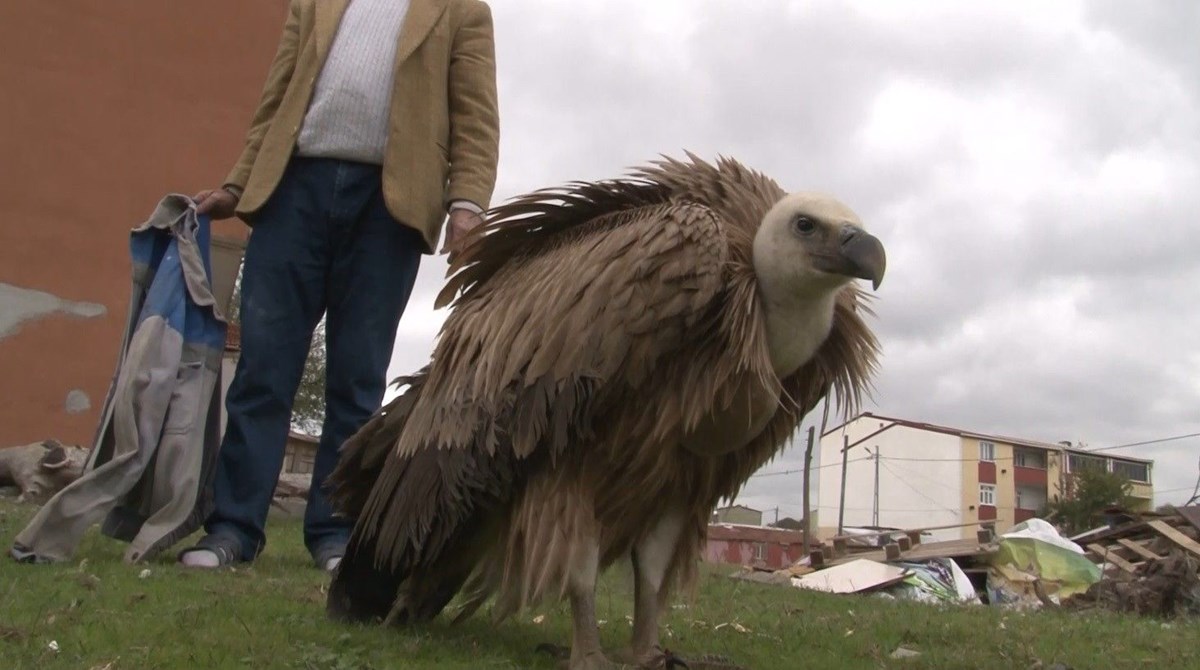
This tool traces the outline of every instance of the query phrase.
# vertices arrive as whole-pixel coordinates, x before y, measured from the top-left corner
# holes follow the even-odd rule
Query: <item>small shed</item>
[[[287,439],[284,459],[281,474],[302,474],[311,475],[314,467],[319,438],[294,431],[290,431]]]
[[[713,523],[746,525],[751,526],[761,526],[763,513],[761,511],[742,505],[734,505],[716,509],[712,516],[711,522]]]
[[[741,525],[737,524],[709,524],[707,532],[707,537],[703,556],[706,562],[753,566],[775,570],[791,566],[805,556],[804,532],[779,528]]]

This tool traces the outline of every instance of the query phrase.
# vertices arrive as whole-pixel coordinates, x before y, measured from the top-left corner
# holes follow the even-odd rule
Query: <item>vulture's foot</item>
[[[548,643],[540,643],[535,649],[535,653],[544,653],[549,655],[558,660],[568,660],[570,657],[570,647]]]
[[[682,659],[687,664],[675,667],[685,667],[689,670],[747,670],[745,667],[737,664],[727,657],[711,654],[707,654],[699,656]]]
[[[596,653],[588,654],[579,659],[571,660],[571,648],[550,643],[542,643],[537,646],[536,652],[547,654],[557,659],[560,670],[634,670],[640,666],[616,663],[607,659],[602,653]]]
[[[650,670],[747,670],[728,658],[718,655],[708,654],[697,656],[681,656],[667,649],[656,646],[640,653],[627,649],[613,656],[634,667]]]
[[[691,663],[669,650],[656,645],[644,651],[635,651],[628,648],[617,653],[614,657],[634,667],[649,670],[691,670]]]

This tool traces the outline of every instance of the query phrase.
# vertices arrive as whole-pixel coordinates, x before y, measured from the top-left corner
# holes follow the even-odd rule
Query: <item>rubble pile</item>
[[[992,524],[968,524],[956,528],[978,527],[975,538],[940,542],[920,542],[928,528],[879,533],[877,547],[857,546],[864,537],[839,536],[826,541],[795,566],[763,575],[742,575],[760,581],[843,594],[864,594],[937,603],[969,603],[1016,609],[1061,608],[1073,611],[1102,610],[1157,617],[1200,616],[1200,505],[1173,509],[1165,513],[1122,513],[1111,515],[1105,525],[1071,537],[1062,536],[1054,526],[1042,519],[1029,519],[996,536]]]
[[[1065,606],[1077,610],[1102,609],[1112,611],[1168,618],[1200,615],[1200,506],[1193,506],[1163,515],[1144,515],[1113,527],[1097,529],[1081,535],[1079,540],[1088,547],[1089,554],[1104,570],[1102,578],[1085,592],[1067,601]]]
[[[1080,610],[1100,608],[1119,612],[1163,617],[1167,618],[1186,615],[1200,615],[1200,558],[1178,548],[1161,559],[1150,561],[1142,574],[1116,573],[1093,585],[1087,592],[1067,601],[1069,608]]]

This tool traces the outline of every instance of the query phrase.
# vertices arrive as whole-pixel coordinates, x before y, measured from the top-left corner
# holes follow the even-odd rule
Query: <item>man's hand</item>
[[[227,219],[234,216],[236,206],[238,202],[238,197],[228,190],[222,188],[202,191],[194,196],[193,200],[197,203],[197,214],[209,214],[212,219],[217,220]]]
[[[470,210],[456,207],[449,212],[449,223],[446,234],[446,239],[441,253],[449,253],[453,254],[461,250],[463,239],[469,231],[482,224],[483,220],[480,215]]]

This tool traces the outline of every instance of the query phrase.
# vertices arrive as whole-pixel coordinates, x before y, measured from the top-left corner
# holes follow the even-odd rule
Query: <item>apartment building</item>
[[[1132,483],[1132,493],[1139,508],[1150,509],[1153,500],[1152,461],[1089,451],[1064,443],[1053,443],[984,433],[864,412],[846,423],[826,432],[820,440],[816,521],[820,538],[836,534],[838,526],[866,525],[904,528],[950,526],[992,520],[1000,531],[1034,516],[1045,503],[1061,495],[1071,473],[1092,465],[1125,475]],[[974,527],[933,530],[933,539],[952,539],[974,536]]]

